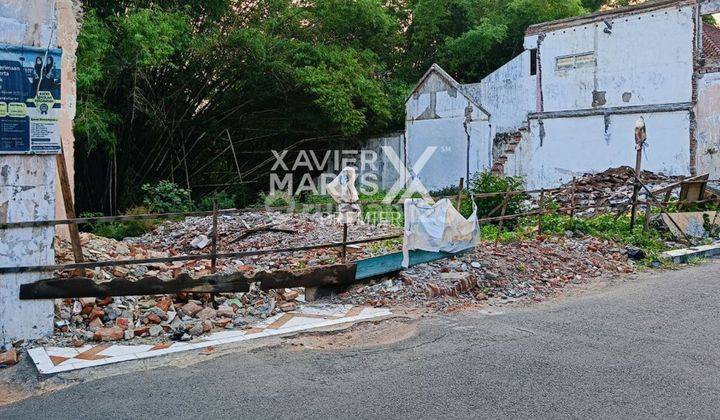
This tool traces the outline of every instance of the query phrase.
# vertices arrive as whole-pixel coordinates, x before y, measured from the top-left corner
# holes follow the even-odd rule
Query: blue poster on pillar
[[[61,107],[61,67],[62,50],[53,48],[49,49],[36,47],[0,45],[0,154],[55,154],[61,151],[59,122]]]

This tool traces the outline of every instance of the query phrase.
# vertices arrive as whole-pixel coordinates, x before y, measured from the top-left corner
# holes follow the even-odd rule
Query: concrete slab
[[[679,264],[686,263],[692,258],[708,258],[720,256],[720,243],[716,243],[716,244],[700,246],[676,250],[668,251],[661,254],[661,258],[667,259]]]

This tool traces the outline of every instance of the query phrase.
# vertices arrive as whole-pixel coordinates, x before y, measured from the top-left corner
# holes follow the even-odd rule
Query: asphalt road
[[[183,368],[167,367],[91,381],[46,396],[32,398],[0,410],[0,418],[255,418],[440,418],[693,417],[720,417],[720,264],[712,263],[679,271],[661,273],[551,303],[489,316],[475,312],[423,319],[416,335],[404,341],[380,347],[334,351],[290,351],[287,345],[231,354]]]

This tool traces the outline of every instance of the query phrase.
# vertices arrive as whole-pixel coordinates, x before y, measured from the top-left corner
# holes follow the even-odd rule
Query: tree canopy
[[[254,183],[264,179],[272,158],[270,150],[303,147],[327,148],[333,142],[400,129],[404,120],[403,101],[410,88],[434,61],[465,82],[476,82],[522,51],[523,30],[530,24],[587,13],[604,5],[602,0],[122,0],[87,0],[78,51],[78,111],[75,123],[77,192],[80,210],[115,212],[138,203],[141,185],[170,179],[200,195],[239,184],[252,192]]]

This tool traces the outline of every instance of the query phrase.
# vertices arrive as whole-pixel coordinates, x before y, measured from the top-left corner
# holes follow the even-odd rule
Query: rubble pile
[[[440,310],[458,305],[483,301],[511,302],[517,300],[542,300],[567,284],[613,274],[629,273],[634,270],[626,251],[613,243],[590,237],[577,237],[571,233],[562,237],[551,237],[506,244],[480,243],[476,250],[454,258],[416,266],[377,284],[357,284],[332,299],[356,305],[414,305]],[[304,298],[303,288],[263,292],[253,286],[249,292],[215,294],[203,293],[133,297],[64,299],[56,301],[56,335],[51,339],[55,344],[80,346],[89,341],[135,340],[145,343],[172,340],[188,341],[214,330],[251,328],[255,323],[279,313],[295,310]],[[238,216],[224,216],[219,219],[219,252],[291,247],[340,241],[341,235],[337,226],[325,222],[316,215],[251,213]],[[82,233],[83,252],[88,261],[148,258],[209,252],[212,224],[211,218],[189,218],[182,221],[166,222],[144,236],[118,241]],[[332,264],[339,261],[338,249],[317,250],[249,257],[242,260],[218,260],[218,273],[269,271],[305,268],[309,266]],[[210,274],[210,261],[191,261],[96,269],[93,274],[99,283],[114,277],[137,278],[151,275],[169,279],[183,272],[198,276]],[[400,240],[384,244],[375,243],[351,248],[351,260],[397,251]],[[398,232],[397,228],[379,225],[353,225],[350,239],[376,237]],[[67,243],[59,242],[57,255],[60,262],[71,262],[72,254]]]
[[[634,188],[634,169],[626,166],[616,168],[611,168],[605,171],[594,174],[588,173],[576,179],[574,186],[572,182],[564,184],[562,190],[552,195],[555,201],[563,207],[570,207],[573,200],[573,187],[575,191],[575,206],[592,207],[577,213],[591,215],[602,208],[597,209],[593,207],[609,206],[616,211],[624,206],[632,197]],[[642,181],[651,189],[659,188],[680,180],[682,177],[670,177],[648,171],[642,171]],[[639,196],[644,197],[646,193],[642,189]],[[603,208],[607,212],[607,207]]]
[[[297,214],[252,212],[235,215],[223,215],[218,217],[218,253],[229,253],[278,248],[289,248],[340,242],[342,238],[342,229],[335,221],[334,216],[301,213]],[[162,223],[151,232],[137,238],[127,238],[121,241],[100,237],[87,233],[81,233],[81,242],[85,259],[89,261],[165,258],[181,255],[210,254],[212,246],[212,217],[191,217],[183,220]],[[339,262],[339,247],[288,253],[251,256],[241,259],[218,259],[217,264],[217,274],[241,273],[252,275],[260,271],[291,270]],[[124,278],[135,280],[147,276],[155,276],[164,280],[173,279],[183,272],[198,278],[211,274],[210,260],[96,268],[93,273],[96,280],[100,282],[114,278]],[[348,240],[359,240],[401,233],[399,229],[390,224],[359,224],[349,226]],[[369,257],[382,250],[374,246],[348,246],[348,252],[352,259]],[[60,241],[56,247],[56,260],[60,263],[73,262],[73,255],[68,241]],[[67,276],[73,273],[59,273]]]
[[[278,313],[295,310],[302,289],[263,292],[252,287],[250,292],[233,294],[183,293],[176,296],[161,296],[65,299],[56,301],[56,334],[53,340],[57,344],[81,346],[88,341],[140,340],[155,341],[166,339],[187,341],[216,329],[243,328]],[[333,218],[315,214],[258,213],[218,216],[218,252],[238,252],[272,248],[288,248],[342,241],[342,231]],[[207,254],[211,251],[212,217],[194,217],[160,224],[149,234],[119,241],[85,233],[80,234],[85,261],[94,261],[160,258],[189,254]],[[339,259],[339,248],[253,256],[240,260],[218,259],[217,270],[219,274],[242,272],[249,276],[261,271],[290,270],[337,263]],[[198,278],[211,274],[210,260],[202,260],[97,268],[90,273],[99,283],[114,278],[135,280],[148,276],[169,280],[184,272]],[[349,239],[356,240],[398,233],[398,229],[388,225],[355,224],[349,227]],[[348,254],[352,260],[390,251],[375,244],[348,247]],[[74,262],[69,242],[59,241],[56,246],[56,260],[60,263]],[[78,273],[57,273],[62,277]]]
[[[189,341],[213,330],[232,329],[244,329],[255,323],[281,312],[293,311],[296,307],[296,301],[300,296],[298,291],[287,289],[280,291],[261,292],[255,288],[246,293],[212,295],[203,293],[136,297],[109,297],[104,299],[88,298],[57,300],[56,305],[56,333],[52,340],[53,344],[78,347],[90,341],[114,341],[135,339],[140,342],[153,342],[170,340]]]
[[[633,265],[629,262],[626,250],[611,242],[589,237],[552,237],[539,240],[505,244],[480,243],[475,251],[455,258],[412,267],[395,278],[370,286],[359,284],[337,298],[344,303],[372,305],[377,306],[403,304],[411,304],[443,309],[465,303],[489,300],[504,303],[521,299],[532,300],[542,300],[567,284],[584,282],[594,278],[634,272]]]

